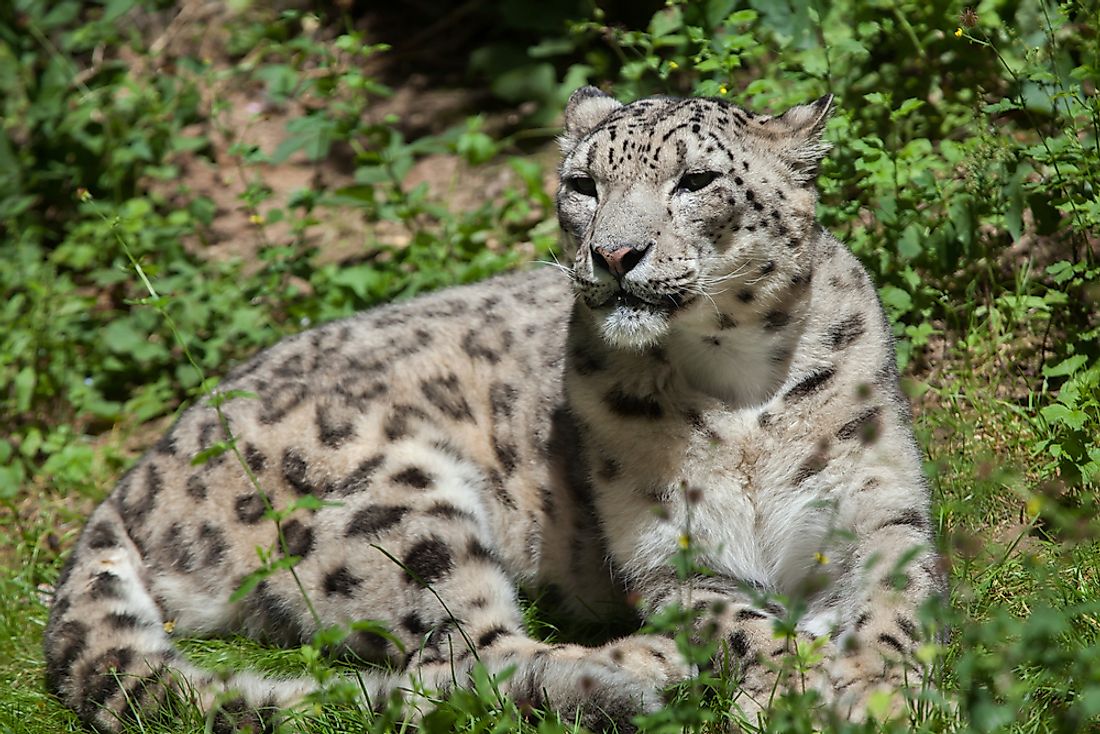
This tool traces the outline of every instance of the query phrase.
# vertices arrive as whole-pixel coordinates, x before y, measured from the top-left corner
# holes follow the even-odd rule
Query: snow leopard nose
[[[643,258],[647,249],[646,245],[633,245],[616,246],[593,246],[592,251],[593,262],[597,266],[609,271],[616,279],[620,279],[637,265]]]

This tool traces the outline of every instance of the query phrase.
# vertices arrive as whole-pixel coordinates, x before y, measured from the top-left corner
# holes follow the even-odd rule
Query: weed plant
[[[816,709],[813,692],[780,696],[767,720],[745,724],[762,731],[1082,731],[1100,725],[1100,563],[1095,492],[1100,473],[1099,263],[1100,221],[1100,9],[1095,0],[986,2],[969,9],[948,2],[818,0],[669,2],[638,28],[610,22],[600,9],[568,9],[574,20],[523,52],[523,66],[498,63],[517,50],[485,46],[471,54],[472,68],[509,104],[528,100],[526,121],[502,131],[476,116],[443,132],[409,139],[400,120],[368,114],[393,92],[368,70],[388,49],[329,6],[277,13],[246,4],[230,16],[223,60],[167,55],[154,37],[178,9],[152,0],[13,0],[0,10],[0,592],[0,732],[80,731],[75,717],[44,692],[40,646],[49,589],[85,512],[175,412],[195,400],[248,399],[216,392],[217,374],[287,333],[379,303],[551,257],[556,233],[542,166],[526,153],[572,88],[585,81],[605,84],[624,100],[652,93],[708,94],[760,110],[776,110],[832,92],[839,110],[826,131],[835,148],[822,169],[819,216],[872,270],[899,342],[899,363],[919,409],[917,424],[935,497],[935,518],[953,584],[949,606],[929,612],[928,624],[951,630],[948,643],[921,651],[935,671],[902,721],[849,724]],[[397,700],[374,716],[344,704],[355,694],[353,670],[333,664],[322,652],[349,630],[328,630],[298,650],[272,650],[248,641],[181,641],[184,652],[203,665],[349,680],[294,714],[311,731],[391,731],[405,727]],[[443,701],[419,725],[426,732],[573,731],[573,723],[517,708],[480,672],[474,686]],[[416,162],[430,155],[456,155],[474,166],[504,162],[513,182],[499,195],[464,213],[450,211],[425,187],[404,184]],[[211,258],[207,244],[220,214],[214,201],[185,187],[184,168],[199,159],[230,161],[254,246],[245,260]],[[668,707],[640,722],[650,731],[720,731],[737,717],[732,677],[719,667],[674,690]],[[211,101],[211,88],[256,88],[273,108],[300,102],[280,144],[264,150],[233,129],[228,102]],[[369,237],[345,263],[326,262],[316,242],[333,217],[350,215],[375,226],[398,223],[409,236],[399,247]],[[338,158],[351,169],[349,183],[306,186],[281,199],[264,176],[291,159],[326,165]],[[597,640],[606,630],[581,630],[535,598],[527,607],[530,630],[541,638]],[[139,722],[134,731],[205,731],[211,723],[182,704],[161,720]],[[700,662],[712,656],[685,638],[691,615],[681,609],[654,623]],[[261,550],[252,584],[295,563],[271,549]],[[791,648],[791,670],[816,664],[815,650]],[[686,575],[695,560],[687,528],[683,553],[670,561]],[[267,517],[277,524],[292,508],[271,507]],[[236,452],[230,434],[216,452]]]

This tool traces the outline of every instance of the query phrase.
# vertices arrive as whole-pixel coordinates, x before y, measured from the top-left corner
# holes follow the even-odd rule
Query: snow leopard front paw
[[[654,635],[633,635],[613,641],[599,648],[591,648],[575,645],[560,645],[538,656],[528,676],[515,680],[515,697],[521,704],[530,703],[533,707],[557,710],[563,721],[580,723],[590,731],[634,732],[633,718],[654,712],[664,704],[665,689],[690,677],[693,673],[671,638]]]
[[[824,690],[825,700],[844,718],[857,722],[872,718],[880,720],[891,720],[903,716],[907,712],[905,690],[907,685],[919,680],[920,676],[909,655],[888,644],[860,635],[845,640],[837,654],[827,667],[828,681]]]
[[[583,658],[569,655],[547,656],[544,666],[535,666],[519,672],[509,687],[511,694],[522,709],[554,710],[566,724],[576,722],[592,732],[633,732],[636,728],[633,721],[637,716],[654,712],[663,705],[662,688],[657,681],[616,664],[604,661],[598,649]]]
[[[638,634],[615,640],[598,649],[598,657],[602,660],[625,669],[634,675],[649,682],[659,690],[686,680],[692,676],[694,672],[678,648],[674,640],[666,636]]]

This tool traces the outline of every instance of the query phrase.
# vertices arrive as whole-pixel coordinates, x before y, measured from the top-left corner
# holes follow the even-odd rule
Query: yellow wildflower
[[[263,223],[263,219],[259,214],[255,214],[255,213],[249,216],[249,221],[254,225],[259,225]]]
[[[957,38],[961,38],[963,34],[964,30],[960,27],[957,27],[954,33],[955,37]]]

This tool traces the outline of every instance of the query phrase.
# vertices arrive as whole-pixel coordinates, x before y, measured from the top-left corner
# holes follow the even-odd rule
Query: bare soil
[[[153,53],[129,59],[138,75],[154,75],[186,56],[200,58],[210,65],[206,73],[194,79],[201,94],[204,119],[186,130],[187,135],[205,137],[211,144],[199,154],[180,154],[174,161],[180,176],[171,182],[151,181],[147,185],[170,199],[205,197],[213,203],[215,214],[210,225],[187,245],[198,255],[215,260],[237,259],[250,264],[262,246],[291,240],[292,232],[286,221],[257,226],[255,215],[265,219],[272,209],[284,209],[294,192],[306,189],[331,191],[354,183],[353,152],[336,145],[324,160],[312,161],[299,152],[282,163],[244,163],[232,152],[233,146],[254,146],[271,155],[287,137],[287,123],[306,114],[317,100],[302,99],[278,104],[268,98],[263,87],[232,71],[246,59],[233,59],[227,50],[234,12],[229,4],[207,0],[180,0],[171,13],[147,17],[143,20]],[[393,119],[407,139],[441,132],[480,112],[486,90],[460,86],[436,87],[421,73],[402,78],[389,97],[379,97],[366,111],[367,123]],[[473,167],[456,155],[429,155],[418,160],[403,181],[406,191],[427,183],[431,198],[454,212],[470,211],[520,183],[512,170],[502,161]],[[318,214],[323,223],[308,230],[307,241],[317,249],[316,263],[337,262],[360,258],[375,245],[402,246],[412,235],[402,222],[369,222],[361,213],[346,207],[327,207]],[[362,70],[373,78],[393,77],[387,54],[369,58]],[[253,211],[244,201],[246,189],[255,180],[270,188],[270,196]],[[490,129],[512,125],[519,116],[513,109],[495,112],[485,124]],[[536,153],[553,171],[554,147],[549,143]],[[312,26],[310,32],[323,36],[332,31]],[[548,173],[546,187],[551,191],[556,181]]]

